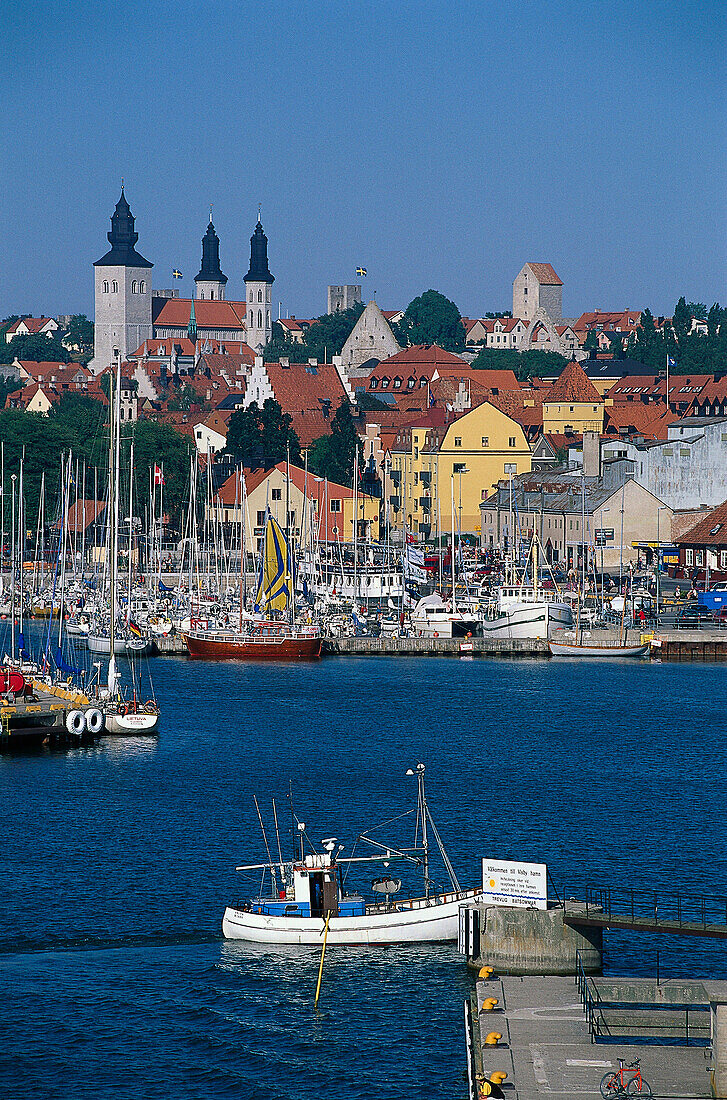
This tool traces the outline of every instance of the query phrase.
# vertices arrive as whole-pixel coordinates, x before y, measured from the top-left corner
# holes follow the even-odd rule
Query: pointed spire
[[[151,263],[145,259],[134,249],[138,239],[138,234],[135,230],[135,219],[132,214],[124,192],[124,185],[122,180],[121,193],[113,214],[111,218],[111,229],[106,236],[112,248],[93,266],[153,267]]]
[[[259,208],[258,220],[253,234],[250,239],[251,247],[250,269],[244,279],[245,282],[261,282],[271,284],[275,281],[269,270],[267,252],[268,240],[264,232],[260,218],[260,210]]]
[[[197,339],[197,327],[195,307],[195,302],[193,297],[191,300],[191,307],[187,333],[190,340],[196,343]]]
[[[210,221],[202,241],[202,258],[200,271],[195,278],[195,282],[217,282],[225,285],[228,281],[227,276],[222,273],[220,268],[219,249],[220,242],[212,221],[212,208],[210,205]]]

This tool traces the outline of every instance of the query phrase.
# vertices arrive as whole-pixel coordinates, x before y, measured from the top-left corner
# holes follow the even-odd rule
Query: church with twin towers
[[[220,267],[220,242],[211,219],[202,240],[202,255],[200,271],[195,278],[195,299],[180,299],[174,290],[154,290],[152,286],[152,263],[137,251],[138,234],[135,229],[135,221],[122,187],[121,194],[111,218],[111,228],[107,235],[110,248],[94,265],[95,301],[94,356],[90,366],[97,373],[109,366],[119,352],[122,361],[133,355],[148,340],[194,338],[202,343],[215,342],[224,346],[245,343],[259,353],[272,335],[271,290],[274,278],[269,269],[267,251],[268,242],[259,217],[251,237],[250,266],[245,278],[245,301],[233,301],[226,298],[227,277]]]

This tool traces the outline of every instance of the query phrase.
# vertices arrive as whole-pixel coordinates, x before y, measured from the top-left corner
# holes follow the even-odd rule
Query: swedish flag
[[[356,276],[363,277],[367,276],[367,269],[361,266],[356,268]]]
[[[172,273],[173,278],[177,279],[179,279],[183,278],[182,273],[179,269],[175,268]]]

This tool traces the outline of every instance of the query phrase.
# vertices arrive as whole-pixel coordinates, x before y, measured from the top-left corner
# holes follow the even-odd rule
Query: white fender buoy
[[[65,724],[68,732],[77,736],[81,736],[86,731],[86,718],[83,712],[78,710],[72,710],[67,713]]]
[[[96,735],[101,732],[105,724],[104,715],[98,708],[91,708],[86,711],[84,716],[87,730],[92,734]]]

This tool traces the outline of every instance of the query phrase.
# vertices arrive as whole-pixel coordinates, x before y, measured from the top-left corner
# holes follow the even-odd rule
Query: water
[[[92,749],[0,758],[0,807],[2,811],[0,965],[0,1095],[16,1098],[206,1098],[212,1096],[309,1099],[325,1093],[372,1100],[407,1096],[423,1088],[435,1100],[464,1094],[462,1006],[470,981],[453,947],[328,951],[320,1012],[312,1007],[319,955],[313,949],[278,952],[225,942],[219,936],[222,910],[242,892],[233,864],[266,856],[251,795],[256,792],[268,822],[276,796],[284,845],[289,843],[288,778],[294,777],[294,801],[313,839],[336,834],[350,849],[359,830],[410,805],[416,790],[404,771],[421,758],[427,763],[430,801],[463,884],[477,882],[481,855],[546,861],[557,884],[610,880],[727,893],[724,812],[727,764],[722,667],[694,665],[371,659],[332,659],[310,666],[206,665],[175,658],[152,662],[164,719],[159,739],[105,740]],[[662,973],[727,975],[724,947],[707,941],[607,934],[606,968],[616,972],[653,973],[658,946]]]

